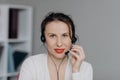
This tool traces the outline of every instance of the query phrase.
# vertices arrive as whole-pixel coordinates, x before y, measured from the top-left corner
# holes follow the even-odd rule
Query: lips
[[[55,53],[62,54],[63,53],[65,49],[53,49],[57,52]]]

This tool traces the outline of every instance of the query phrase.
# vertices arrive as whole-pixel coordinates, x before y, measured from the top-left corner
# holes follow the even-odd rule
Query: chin
[[[57,53],[56,58],[60,59],[64,58],[65,54],[58,54]]]

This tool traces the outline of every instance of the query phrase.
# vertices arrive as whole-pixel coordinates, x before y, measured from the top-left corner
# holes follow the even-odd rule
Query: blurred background
[[[120,72],[120,68],[119,70],[120,64],[120,40],[120,36],[118,36],[120,33],[120,0],[0,0],[0,4],[15,4],[28,5],[33,7],[33,34],[32,51],[33,55],[41,53],[40,52],[40,47],[42,43],[41,44],[40,37],[40,26],[41,22],[46,14],[51,11],[62,12],[63,12],[72,16],[73,19],[76,27],[77,34],[79,37],[79,41],[78,43],[83,47],[86,54],[86,61],[90,62],[92,64],[93,68],[94,76],[94,80],[119,80]]]

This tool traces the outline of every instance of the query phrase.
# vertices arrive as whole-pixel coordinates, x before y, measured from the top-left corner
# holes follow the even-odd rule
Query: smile
[[[57,52],[55,53],[62,54],[63,53],[65,49],[53,49]]]

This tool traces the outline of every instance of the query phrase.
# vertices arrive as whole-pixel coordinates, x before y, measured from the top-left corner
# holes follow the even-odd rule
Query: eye
[[[69,37],[69,35],[67,34],[63,34],[63,37]]]
[[[53,34],[49,35],[50,38],[54,38],[55,36],[55,34]]]

